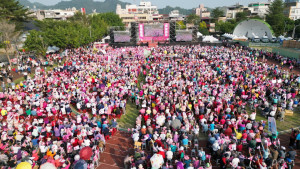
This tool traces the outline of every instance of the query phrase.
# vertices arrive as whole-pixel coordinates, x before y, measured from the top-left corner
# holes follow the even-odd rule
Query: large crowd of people
[[[131,93],[132,99],[140,110],[140,114],[137,118],[132,137],[135,142],[136,153],[131,157],[126,158],[126,167],[141,168],[158,167],[184,169],[212,168],[211,158],[215,159],[214,164],[224,168],[291,168],[294,164],[296,152],[294,148],[299,148],[300,136],[299,131],[294,131],[294,141],[290,142],[290,147],[285,147],[280,144],[277,129],[271,126],[269,131],[265,129],[266,121],[256,121],[256,115],[259,111],[266,117],[272,117],[276,119],[284,120],[285,110],[292,110],[298,106],[298,99],[300,80],[300,75],[281,69],[277,66],[257,61],[258,57],[266,54],[246,48],[203,47],[199,46],[183,47],[161,47],[152,51],[152,57],[148,58],[146,64],[145,82]],[[160,53],[179,53],[179,58],[160,58]],[[204,134],[208,137],[208,145],[199,145],[199,136]],[[161,154],[163,161],[158,158],[151,159],[151,154]],[[157,167],[156,163],[161,163]]]
[[[282,168],[292,166],[295,158],[295,150],[280,145],[277,131],[273,127],[268,133],[265,129],[266,121],[256,121],[256,112],[261,111],[264,116],[284,119],[285,110],[292,110],[298,106],[298,100],[300,81],[300,75],[281,70],[279,66],[258,62],[254,51],[234,46],[230,47],[184,46],[169,46],[152,48],[142,47],[107,48],[96,52],[91,46],[74,49],[66,50],[66,56],[50,55],[58,62],[58,66],[46,71],[44,67],[53,65],[53,61],[48,59],[44,61],[35,62],[30,58],[24,58],[15,69],[26,74],[25,80],[15,85],[13,78],[3,85],[0,94],[0,131],[1,135],[0,148],[0,166],[5,169],[17,167],[25,162],[30,164],[32,168],[42,168],[48,164],[61,169],[76,168],[77,163],[89,169],[96,168],[106,142],[116,131],[118,127],[117,119],[126,113],[126,105],[129,101],[135,104],[140,113],[136,120],[136,126],[132,131],[132,137],[136,145],[136,150],[134,156],[128,156],[124,161],[126,168],[189,168],[212,168],[212,164],[225,168],[267,168],[275,165]],[[294,139],[290,147],[299,148],[300,144],[300,136],[297,131],[293,131]],[[90,147],[93,151],[92,156],[84,159],[82,151],[85,147]],[[199,140],[203,133],[208,137],[208,145],[200,145]],[[34,64],[34,76],[28,76],[29,70]],[[141,83],[139,76],[144,78]]]
[[[1,135],[0,148],[0,166],[3,168],[14,168],[24,161],[29,162],[31,166],[37,168],[47,163],[52,163],[56,168],[67,169],[75,165],[81,160],[80,151],[85,147],[91,147],[93,151],[93,156],[81,163],[88,168],[95,168],[98,164],[100,156],[99,152],[103,151],[106,142],[116,131],[118,124],[115,118],[119,118],[125,111],[128,94],[132,86],[136,85],[137,77],[139,73],[139,60],[131,61],[122,58],[124,52],[135,51],[134,54],[138,56],[143,51],[135,48],[123,50],[119,49],[113,50],[107,47],[107,54],[105,50],[97,53],[90,47],[68,50],[68,55],[59,60],[66,60],[46,73],[43,62],[39,62],[34,68],[35,72],[34,76],[27,76],[26,79],[18,84],[15,84],[12,80],[8,81],[0,94],[1,127],[0,128]]]

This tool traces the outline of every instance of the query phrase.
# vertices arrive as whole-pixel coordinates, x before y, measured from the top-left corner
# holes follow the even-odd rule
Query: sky
[[[237,3],[239,3],[243,5],[247,5],[252,2],[266,2],[269,0],[144,0],[147,1],[151,1],[153,5],[155,5],[159,7],[157,8],[162,8],[168,5],[174,7],[178,6],[184,8],[189,9],[197,7],[200,4],[204,4],[204,6],[214,8],[214,7],[227,6],[233,5]],[[62,0],[30,0],[28,1],[35,2],[39,2],[46,5],[53,5]],[[126,2],[139,4],[140,0],[122,0],[120,1]],[[96,0],[99,1],[105,1],[103,0]]]

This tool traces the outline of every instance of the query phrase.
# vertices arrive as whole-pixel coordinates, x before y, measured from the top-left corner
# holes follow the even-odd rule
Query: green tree
[[[190,14],[192,15],[188,15],[186,19],[186,22],[191,24],[198,25],[198,24],[200,21],[200,16],[199,16],[195,14]]]
[[[31,30],[27,36],[26,40],[24,44],[25,49],[31,51],[36,51],[37,54],[41,56],[45,55],[46,53],[47,48],[47,44],[45,43],[43,39],[42,32],[37,31],[35,30]]]
[[[284,8],[284,4],[282,0],[274,0],[269,7],[268,13],[266,16],[266,22],[270,24],[276,36],[283,35],[285,26],[285,18],[286,18],[283,13]]]
[[[176,24],[176,28],[179,29],[186,29],[186,26],[183,21],[177,21]]]
[[[110,26],[124,26],[123,22],[122,24],[122,19],[119,17],[120,16],[112,12],[107,12],[109,13],[104,13],[98,14],[101,18],[102,19],[103,19],[106,24]]]
[[[295,21],[287,17],[285,17],[284,22],[284,30],[283,35],[288,35],[286,34],[292,35],[293,29],[294,29]]]
[[[41,32],[31,31],[28,40],[26,43],[26,47],[30,50],[40,51],[44,51],[41,45],[41,39],[44,44],[51,46],[56,46],[63,50],[67,48],[77,48],[98,40],[102,38],[107,34],[107,30],[108,26],[123,26],[122,20],[120,19],[118,15],[111,13],[106,13],[91,15],[84,15],[80,13],[76,13],[74,17],[70,18],[66,21],[61,21],[45,19],[45,20],[36,22],[36,25],[40,28]]]
[[[220,17],[224,16],[224,11],[223,11],[218,7],[214,9],[213,8],[211,15],[212,13],[212,18],[214,18],[216,20]]]
[[[72,22],[78,22],[86,26],[88,26],[90,23],[90,19],[88,15],[83,14],[80,12],[76,12],[73,17],[72,17],[67,20],[70,20]]]
[[[209,35],[209,30],[207,28],[207,24],[203,21],[199,23],[199,32],[203,34],[204,35]]]
[[[236,21],[239,22],[247,19],[248,15],[248,13],[246,12],[238,12],[236,15]]]
[[[0,20],[0,41],[2,45],[1,45],[5,50],[6,55],[8,60],[11,66],[10,56],[9,58],[9,53],[11,50],[15,50],[12,47],[13,42],[17,42],[17,40],[19,36],[20,32],[16,31],[16,25],[14,23],[10,23],[6,20],[2,19],[4,20]],[[13,45],[17,45],[16,43]]]
[[[300,26],[298,26],[295,31],[295,38],[296,38],[300,39]],[[300,25],[300,19],[298,19],[294,21],[295,26]]]
[[[216,30],[220,32],[221,34],[228,33],[233,33],[233,31],[236,25],[237,24],[235,20],[230,20],[225,22],[221,21],[216,23]]]
[[[19,1],[15,0],[1,0],[0,7],[0,19],[4,19],[10,21],[8,22],[13,22],[16,26],[16,30],[20,30],[22,27],[24,22],[25,22],[31,19],[29,9],[25,8],[21,5]]]

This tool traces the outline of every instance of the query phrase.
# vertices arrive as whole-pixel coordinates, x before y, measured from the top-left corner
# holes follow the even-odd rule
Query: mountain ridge
[[[121,0],[104,0],[103,2],[99,1],[89,0],[81,0],[61,1],[54,5],[50,5],[48,6],[41,3],[35,2],[31,2],[28,0],[19,0],[21,4],[25,7],[29,7],[31,9],[39,9],[43,10],[48,9],[63,9],[75,7],[76,9],[85,8],[87,13],[92,13],[95,8],[97,13],[102,13],[109,12],[113,12],[115,13],[117,3],[118,4],[120,4],[124,9],[127,4],[131,4],[130,3],[119,1]],[[158,9],[160,14],[168,14],[173,10],[179,10],[179,13],[184,15],[188,15],[193,13],[194,9],[187,9],[179,7],[175,7],[167,6],[163,8]]]

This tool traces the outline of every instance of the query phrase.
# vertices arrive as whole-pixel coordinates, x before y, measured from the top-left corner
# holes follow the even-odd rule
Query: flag
[[[86,12],[85,8],[81,8],[81,12],[82,14],[86,14]]]
[[[268,117],[268,129],[271,133],[272,131],[272,134],[276,134],[277,132],[276,121],[274,117]]]

